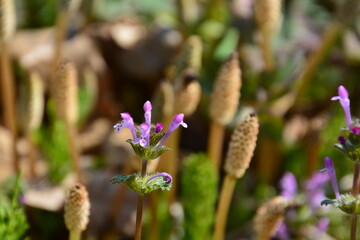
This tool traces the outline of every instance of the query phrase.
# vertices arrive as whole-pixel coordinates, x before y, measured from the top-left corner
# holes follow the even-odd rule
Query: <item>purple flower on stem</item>
[[[332,184],[333,190],[335,194],[337,200],[341,199],[340,198],[340,195],[337,182],[336,175],[336,170],[335,172],[333,161],[328,157],[327,156],[324,160],[325,164],[325,168],[320,171],[326,171],[328,174],[330,178]]]
[[[146,182],[147,183],[154,179],[159,177],[163,177],[164,180],[166,184],[171,184],[172,182],[172,176],[170,174],[163,172],[164,173],[160,173],[153,176],[149,178]]]
[[[339,100],[342,107],[344,111],[347,124],[349,130],[352,129],[352,122],[350,110],[350,101],[348,97],[348,93],[345,87],[341,85],[340,85],[338,89],[338,94],[340,95],[332,97],[331,100],[334,101]]]
[[[291,199],[294,198],[297,192],[297,184],[295,176],[290,172],[288,172],[284,174],[285,175],[281,178],[280,183],[281,192],[280,194],[281,196],[287,199]]]
[[[133,139],[128,139],[127,142],[131,144],[132,148],[139,157],[144,160],[150,160],[155,159],[165,152],[171,149],[163,146],[164,142],[169,138],[170,134],[174,131],[181,125],[187,128],[187,124],[183,122],[184,114],[180,114],[176,115],[170,125],[168,130],[166,134],[161,132],[164,126],[160,123],[157,123],[153,129],[151,126],[151,116],[152,106],[150,101],[146,101],[144,105],[143,104],[145,122],[136,127],[135,127],[133,119],[129,113],[121,113],[122,121],[114,126],[116,132],[119,133],[122,127],[128,128],[132,131]]]
[[[120,121],[122,122],[115,125],[114,126],[116,133],[119,133],[122,127],[124,127],[130,129],[134,139],[136,139],[136,132],[133,119],[129,113],[122,113],[120,114],[123,119],[124,120]]]
[[[305,182],[305,191],[310,207],[313,211],[320,206],[320,204],[325,197],[325,193],[323,189],[323,185],[329,181],[329,177],[328,174],[326,174],[317,172],[313,174],[309,180]]]
[[[167,132],[162,140],[158,146],[159,147],[161,147],[169,137],[172,133],[173,132],[181,125],[185,128],[187,128],[187,124],[183,122],[184,114],[180,113],[182,114],[176,114],[173,120],[170,124],[170,126]]]

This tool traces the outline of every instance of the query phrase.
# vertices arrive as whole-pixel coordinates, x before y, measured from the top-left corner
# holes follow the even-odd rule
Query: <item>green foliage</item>
[[[181,179],[181,198],[184,208],[185,217],[184,222],[185,239],[190,240],[198,240],[209,239],[211,227],[214,221],[214,212],[217,193],[217,182],[218,184],[217,174],[210,161],[205,154],[201,153],[197,154],[193,154],[184,160],[183,169]]]
[[[158,147],[153,146],[156,145],[159,140],[164,136],[164,135],[160,133],[158,134],[151,134],[150,139],[150,147],[143,147],[139,144],[134,144],[132,139],[128,139],[127,142],[130,143],[133,149],[137,156],[144,160],[153,160],[157,158],[164,153],[170,150],[171,149],[164,146]],[[155,145],[154,143],[155,140]]]
[[[4,188],[0,195],[0,239],[9,240],[15,240],[24,239],[24,235],[28,228],[26,217],[24,210],[19,203],[20,185],[20,174],[17,176],[11,192],[4,192]]]
[[[81,126],[86,120],[92,112],[96,104],[98,89],[96,75],[92,70],[86,69],[83,74],[83,83],[79,88],[78,92],[79,114],[79,119],[78,121]]]
[[[41,0],[27,0],[19,3],[23,5],[22,11],[23,10],[21,21],[22,27],[29,28],[38,28],[53,25],[55,22],[57,7],[57,0],[49,0],[45,1]]]
[[[66,136],[65,125],[55,117],[55,112],[54,105],[53,101],[49,100],[47,107],[47,112],[49,116],[50,120],[50,126],[42,126],[35,136],[37,144],[42,150],[44,154],[45,158],[47,162],[49,173],[48,173],[50,180],[54,183],[58,183],[62,181],[66,175],[70,172],[71,168],[70,161],[70,154],[67,142]]]
[[[147,173],[145,177],[141,177],[140,173],[133,173],[135,174],[127,175],[123,175],[121,174],[116,176],[111,179],[110,178],[110,182],[114,184],[117,183],[123,183],[129,187],[131,189],[136,192],[140,194],[146,194],[150,193],[159,189],[163,190],[161,191],[168,190],[168,192],[171,188],[171,184],[166,183],[166,181],[162,178],[164,177],[157,177],[148,182],[146,181],[150,178],[159,173],[148,174]]]

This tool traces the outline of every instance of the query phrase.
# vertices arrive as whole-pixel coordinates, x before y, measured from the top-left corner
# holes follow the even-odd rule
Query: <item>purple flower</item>
[[[169,137],[172,133],[174,131],[181,125],[185,128],[187,128],[187,124],[183,122],[184,114],[180,113],[182,114],[176,114],[173,120],[170,124],[170,126],[167,132],[162,140],[158,146],[159,147],[161,147]]]
[[[342,107],[344,111],[346,120],[349,130],[352,129],[352,122],[350,110],[350,101],[348,97],[348,93],[345,87],[341,85],[340,85],[338,89],[338,93],[339,95],[331,98],[332,101],[339,100]]]
[[[163,127],[164,126],[160,123],[157,123],[155,127],[155,133],[158,133],[162,131]]]
[[[345,145],[346,144],[346,140],[344,136],[340,136],[339,135],[338,140],[341,145]]]
[[[323,185],[329,181],[329,177],[328,174],[326,174],[317,172],[313,174],[309,180],[305,182],[305,193],[307,197],[310,207],[313,211],[320,206],[321,201],[325,198],[325,193],[323,189]]]
[[[183,122],[184,114],[179,114],[175,116],[169,127],[169,129],[166,134],[161,133],[163,126],[161,123],[157,123],[154,129],[151,125],[152,106],[150,101],[146,101],[143,106],[145,122],[136,127],[135,127],[133,119],[129,113],[121,113],[122,121],[114,126],[116,132],[119,133],[123,127],[128,128],[132,131],[133,139],[128,139],[127,142],[131,144],[132,148],[139,157],[144,160],[151,160],[157,158],[162,154],[170,149],[162,145],[169,138],[170,134],[174,131],[181,125],[187,128],[187,124]]]
[[[114,126],[116,133],[119,133],[122,127],[128,128],[130,129],[134,139],[136,139],[136,132],[133,119],[129,113],[122,113],[120,114],[123,119],[124,120],[120,121],[122,122],[115,125]]]
[[[143,107],[145,114],[144,112],[145,122],[150,126],[151,124],[151,116],[152,106],[150,102],[151,101],[146,101]]]
[[[147,183],[154,179],[158,177],[163,177],[164,180],[166,184],[171,184],[172,182],[172,176],[170,174],[163,172],[158,174],[157,174],[149,178],[146,182]]]
[[[352,130],[352,131],[355,135],[359,135],[360,131],[359,127],[354,127]]]
[[[140,138],[135,139],[134,142],[136,144],[140,144],[140,146],[145,147],[149,145],[150,130],[150,126],[146,123],[142,123],[139,127],[140,127]]]
[[[275,235],[276,238],[282,240],[289,240],[290,238],[290,237],[287,225],[283,222],[279,225],[279,226]]]
[[[324,160],[325,164],[325,168],[320,171],[326,171],[328,174],[330,178],[332,185],[334,193],[335,193],[336,199],[340,200],[340,195],[337,182],[336,175],[336,170],[335,172],[333,161],[328,157],[327,156]]]
[[[281,191],[280,195],[285,198],[290,199],[294,198],[297,192],[297,184],[295,176],[290,172],[288,172],[284,174],[280,181],[280,185]]]
[[[324,217],[320,219],[317,225],[317,231],[318,229],[317,235],[315,239],[321,239],[323,234],[327,231],[329,224],[329,219],[325,217]]]

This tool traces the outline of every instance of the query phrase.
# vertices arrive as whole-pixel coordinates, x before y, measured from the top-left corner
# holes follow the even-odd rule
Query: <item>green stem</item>
[[[137,208],[136,225],[135,240],[141,240],[142,221],[143,209],[144,196],[143,194],[139,194],[138,197]],[[142,160],[142,163],[141,174],[143,178],[146,174],[147,162],[146,160]]]

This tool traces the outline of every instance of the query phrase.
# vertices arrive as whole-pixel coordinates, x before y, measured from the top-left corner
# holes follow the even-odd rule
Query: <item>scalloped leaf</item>
[[[148,179],[154,175],[158,174],[156,173],[152,174],[148,174],[144,177],[141,177],[139,173],[133,173],[135,174],[127,175],[118,175],[109,180],[112,184],[119,183],[123,183],[129,187],[131,189],[136,192],[140,194],[147,194],[159,189],[163,190],[162,191],[166,190],[170,190],[172,185],[171,184],[167,184],[165,180],[161,177],[158,177],[153,179],[147,183],[146,184],[147,179]]]

